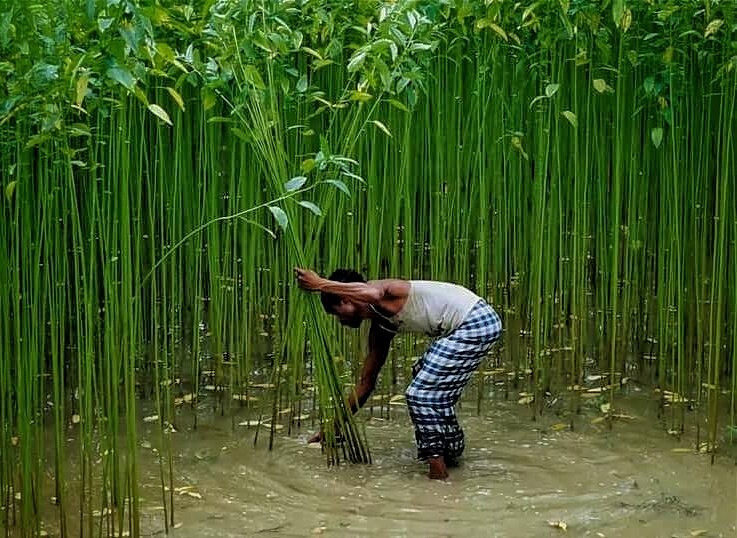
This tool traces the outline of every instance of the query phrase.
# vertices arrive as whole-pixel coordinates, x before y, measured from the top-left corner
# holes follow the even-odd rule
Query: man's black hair
[[[366,280],[361,273],[352,269],[346,269],[341,268],[333,271],[328,278],[329,280],[346,283],[351,282],[366,282]],[[332,312],[333,308],[339,304],[341,300],[340,296],[331,293],[321,292],[321,301],[324,308],[327,312]]]

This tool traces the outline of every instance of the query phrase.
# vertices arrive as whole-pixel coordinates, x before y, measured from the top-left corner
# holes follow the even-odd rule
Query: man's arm
[[[381,327],[375,321],[371,326],[369,333],[368,344],[368,353],[364,362],[360,378],[355,391],[350,394],[348,401],[350,409],[354,413],[363,406],[375,388],[378,375],[386,360],[390,348],[390,344],[394,334]]]
[[[385,293],[382,287],[375,284],[363,282],[338,282],[329,280],[321,277],[313,271],[299,268],[294,268],[299,286],[308,291],[318,291],[337,295],[344,299],[373,304],[380,302],[384,297]]]

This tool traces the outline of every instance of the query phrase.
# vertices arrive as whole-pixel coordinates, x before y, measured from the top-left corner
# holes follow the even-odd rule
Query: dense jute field
[[[195,424],[200,413],[250,414],[248,433],[271,445],[274,436],[338,420],[344,441],[336,444],[328,429],[327,462],[367,462],[372,459],[361,418],[350,416],[342,398],[360,366],[361,339],[348,335],[322,313],[319,300],[300,292],[293,282],[293,266],[311,266],[325,274],[337,267],[356,267],[374,279],[392,276],[457,281],[493,303],[504,320],[505,334],[478,378],[477,405],[482,405],[484,384],[502,376],[536,418],[555,402],[568,410],[572,428],[578,408],[593,395],[613,428],[622,389],[634,382],[654,392],[667,431],[698,430],[697,446],[715,455],[737,437],[737,247],[737,141],[737,5],[730,0],[389,1],[277,0],[37,0],[5,1],[0,10],[0,289],[0,515],[7,534],[37,535],[42,520],[55,522],[62,535],[139,534],[137,431],[144,416],[158,425],[161,496],[168,526],[175,523],[173,451],[179,424]],[[397,344],[380,389],[389,396],[400,392],[418,342],[407,337]],[[598,379],[594,392],[585,380]]]

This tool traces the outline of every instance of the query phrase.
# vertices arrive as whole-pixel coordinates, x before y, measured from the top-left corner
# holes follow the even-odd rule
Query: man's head
[[[321,292],[321,301],[327,313],[337,316],[341,324],[354,328],[359,328],[363,319],[362,314],[363,309],[361,305],[342,298],[338,295]],[[332,281],[348,283],[351,282],[366,282],[365,278],[357,271],[350,269],[337,269],[327,278]]]

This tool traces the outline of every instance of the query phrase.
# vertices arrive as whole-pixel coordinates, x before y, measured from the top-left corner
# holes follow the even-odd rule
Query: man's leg
[[[434,342],[421,358],[418,371],[406,391],[408,408],[414,425],[419,459],[444,458],[457,459],[464,451],[464,435],[455,415],[454,406],[468,382],[490,348],[501,334],[501,323],[495,312],[486,303],[479,303],[469,314],[463,324],[451,334]]]

